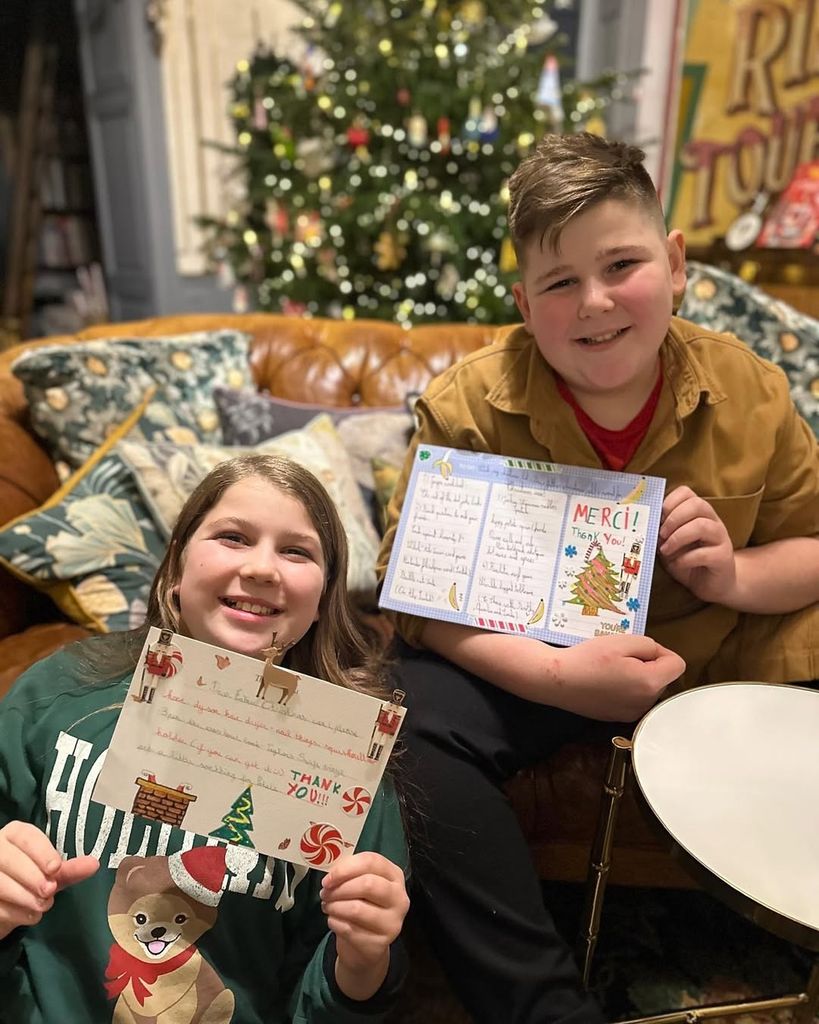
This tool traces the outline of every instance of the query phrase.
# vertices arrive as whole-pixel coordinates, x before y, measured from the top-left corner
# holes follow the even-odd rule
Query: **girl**
[[[181,512],[149,598],[146,627],[84,641],[39,662],[17,682],[0,711],[0,1020],[17,1024],[59,1021],[185,1024],[379,1021],[392,1006],[404,972],[397,940],[408,905],[404,882],[405,846],[396,794],[386,777],[372,805],[356,851],[324,876],[242,847],[206,846],[203,837],[107,808],[89,800],[150,624],[258,658],[275,631],[288,668],[382,696],[378,663],[355,624],[346,589],[347,541],[330,497],[311,473],[285,459],[244,455],[217,467],[196,489]]]

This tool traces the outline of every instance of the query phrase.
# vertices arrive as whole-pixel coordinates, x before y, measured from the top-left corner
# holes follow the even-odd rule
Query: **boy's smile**
[[[668,329],[674,294],[684,289],[684,244],[679,231],[665,236],[657,222],[637,203],[608,199],[574,218],[563,230],[557,250],[535,238],[528,243],[521,269],[523,279],[512,289],[525,322],[548,364],[565,380],[583,409],[600,424],[614,430],[625,426],[641,409],[657,378],[659,349]]]

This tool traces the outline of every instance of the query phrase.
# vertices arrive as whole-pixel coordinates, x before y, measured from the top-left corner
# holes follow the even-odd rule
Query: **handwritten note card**
[[[263,673],[264,662],[151,627],[93,794],[95,801],[204,835],[229,841],[292,862],[325,869],[355,847],[402,722],[405,709],[393,700],[384,701],[324,681],[276,668],[280,684]]]
[[[659,478],[598,470],[422,445],[418,450],[379,603],[385,608],[505,632],[529,635],[555,644],[570,645],[593,636],[644,632],[665,481]]]

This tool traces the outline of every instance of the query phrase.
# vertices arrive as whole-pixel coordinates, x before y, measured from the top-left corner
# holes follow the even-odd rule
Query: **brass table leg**
[[[583,985],[588,988],[592,962],[598,938],[604,898],[611,861],[611,852],[620,800],[623,795],[630,758],[631,740],[618,736],[612,739],[612,748],[607,768],[602,799],[593,846],[591,851],[586,886],[585,904],[578,937],[576,953],[581,970]]]
[[[577,941],[576,956],[581,969],[583,985],[588,988],[592,962],[597,943],[605,893],[611,862],[611,854],[619,805],[625,788],[632,746],[631,741],[619,736],[612,739],[612,749],[607,767],[602,799],[595,836],[589,861],[584,910]],[[793,1008],[792,1024],[813,1024],[819,1010],[819,958],[815,958],[804,991],[797,994],[745,1000],[737,1002],[689,1007],[621,1022],[621,1024],[694,1024],[720,1018]]]
[[[804,994],[805,1000],[793,1014],[793,1024],[811,1024],[819,1011],[819,957],[814,961]]]

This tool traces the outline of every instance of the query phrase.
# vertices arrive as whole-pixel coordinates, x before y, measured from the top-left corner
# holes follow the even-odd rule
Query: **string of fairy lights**
[[[630,92],[629,76],[612,74],[582,85],[562,77],[557,52],[563,42],[551,14],[559,4],[510,0],[491,12],[482,0],[369,1],[301,0],[302,20],[297,30],[305,48],[298,62],[261,47],[237,65],[231,88],[230,114],[236,131],[235,163],[242,193],[224,219],[200,218],[222,283],[234,289],[234,305],[300,314],[393,319],[404,325],[426,320],[506,322],[516,317],[509,286],[515,278],[515,255],[506,229],[507,177],[544,131],[582,128],[603,133],[605,106]]]

